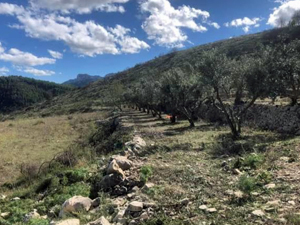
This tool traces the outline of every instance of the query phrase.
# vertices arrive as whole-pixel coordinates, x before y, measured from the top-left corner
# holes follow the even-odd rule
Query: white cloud
[[[48,50],[49,53],[53,58],[58,59],[62,59],[63,58],[63,54],[59,52],[51,50]]]
[[[43,57],[38,57],[30,53],[21,51],[15,48],[11,48],[8,52],[5,52],[0,42],[0,60],[8,62],[10,62],[15,65],[34,66],[49,64],[53,64],[57,61],[55,59]],[[2,47],[3,51],[1,53],[1,49]]]
[[[3,48],[1,41],[0,44],[0,54],[4,52],[5,51],[4,46]]]
[[[207,24],[214,27],[214,28],[219,29],[220,29],[220,25],[218,23],[214,22],[208,22]]]
[[[182,47],[184,42],[188,40],[188,36],[182,31],[182,28],[187,28],[193,31],[198,32],[204,32],[208,30],[200,23],[195,21],[198,19],[203,23],[207,23],[207,20],[210,16],[209,12],[198,9],[193,8],[184,5],[176,9],[172,6],[168,0],[145,0],[140,3],[140,8],[143,13],[148,13],[150,14],[143,23],[142,27],[147,34],[149,40],[154,40],[157,45],[169,47]]]
[[[6,14],[11,15],[24,13],[25,12],[25,8],[24,10],[23,6],[19,6],[14,4],[4,3],[0,3],[0,14]]]
[[[0,67],[0,74],[1,76],[6,75],[7,75],[7,74],[10,70],[6,67]]]
[[[291,19],[293,15],[296,11],[300,10],[300,0],[293,0],[291,1],[281,1],[281,6],[278,7],[274,9],[272,14],[270,14],[267,24],[272,26],[275,27],[286,26]]]
[[[251,27],[258,27],[260,26],[259,22],[263,20],[260,18],[253,18],[251,19],[247,17],[243,17],[245,18],[241,18],[233,20],[224,24],[227,27],[244,27],[242,28],[245,33],[248,33],[250,31]]]
[[[50,0],[31,0],[30,2],[33,7],[47,9],[53,11],[60,11],[64,13],[70,13],[70,11],[75,12],[82,14],[91,13],[93,10],[111,12],[121,12],[121,13],[125,12],[125,11],[124,7],[119,4],[123,4],[126,3],[130,0]]]
[[[21,13],[17,12],[13,13],[15,14],[20,23],[17,29],[24,29],[26,33],[29,37],[45,40],[50,40],[61,41],[68,45],[73,52],[83,56],[95,56],[101,54],[137,53],[144,49],[151,47],[147,43],[129,35],[130,30],[119,25],[114,28],[105,28],[93,21],[79,22],[69,17],[65,17],[54,13],[50,14],[44,14],[29,10],[24,10],[26,11]],[[117,27],[125,28],[126,32],[122,37],[111,31]],[[131,46],[125,48],[124,46],[130,41]],[[1,2],[0,7],[1,9]]]
[[[30,67],[26,67],[28,68],[23,69],[23,72],[34,75],[35,76],[48,76],[55,75],[55,72],[54,71],[46,70],[41,70],[34,68]]]

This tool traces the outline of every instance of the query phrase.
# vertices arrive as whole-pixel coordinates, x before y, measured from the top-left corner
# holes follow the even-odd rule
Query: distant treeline
[[[10,76],[6,77],[0,77],[0,112],[5,113],[20,109],[31,105],[35,103],[51,99],[51,98],[64,93],[72,89],[72,88],[67,86],[61,85],[51,82],[41,81],[33,79],[16,76]]]

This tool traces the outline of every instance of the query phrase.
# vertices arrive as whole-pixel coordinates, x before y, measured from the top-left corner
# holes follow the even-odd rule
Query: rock
[[[285,162],[289,162],[290,158],[288,157],[280,157],[280,160]]]
[[[128,225],[138,225],[137,221],[133,220],[131,221],[130,221]]]
[[[123,218],[125,214],[125,210],[120,210],[114,218],[113,221],[115,223],[121,222],[119,221],[123,220]]]
[[[295,205],[295,201],[288,201],[288,204],[293,205]]]
[[[99,188],[105,191],[107,191],[123,182],[124,180],[123,176],[119,174],[110,174],[105,176],[104,176],[100,183],[99,184]]]
[[[143,186],[142,191],[144,192],[149,190],[155,186],[155,184],[153,183],[147,183]]]
[[[132,192],[137,192],[141,189],[137,186],[136,186],[132,188]]]
[[[65,201],[60,212],[59,216],[62,217],[63,217],[65,213],[79,212],[83,210],[87,211],[91,208],[92,204],[92,200],[90,198],[79,196],[75,196]]]
[[[90,205],[94,208],[98,207],[101,203],[101,199],[99,197],[97,198],[92,201],[92,205]]]
[[[251,214],[255,216],[260,217],[264,216],[266,214],[261,210],[254,210]]]
[[[253,196],[258,196],[261,195],[257,192],[251,192],[250,194]]]
[[[147,212],[143,212],[140,216],[139,218],[143,220],[148,220],[149,218],[148,213]]]
[[[242,172],[238,169],[234,169],[233,172],[233,174],[238,175],[242,175]]]
[[[144,208],[155,208],[158,206],[154,203],[148,202],[144,202],[143,205]]]
[[[16,197],[11,200],[13,201],[19,201],[21,199],[18,197]]]
[[[201,210],[205,211],[209,208],[205,205],[202,205],[198,208]]]
[[[228,165],[229,164],[225,161],[223,161],[221,165],[221,167],[227,167]]]
[[[28,222],[32,219],[37,219],[41,218],[40,214],[38,213],[36,209],[33,210],[33,211],[25,215],[24,222]]]
[[[234,191],[230,190],[226,190],[225,193],[226,195],[230,196],[234,195]]]
[[[210,213],[214,213],[217,212],[217,209],[213,208],[209,208],[205,210]]]
[[[275,200],[273,201],[268,201],[266,204],[266,205],[277,206],[280,204],[280,200]]]
[[[7,196],[5,195],[0,195],[0,200],[2,200],[6,199]]]
[[[242,191],[238,191],[234,192],[234,195],[235,197],[240,199],[243,198],[244,194]]]
[[[186,199],[182,199],[180,202],[180,205],[187,206],[189,203],[190,202],[188,198],[184,198]]]
[[[112,160],[109,165],[106,172],[107,172],[108,176],[110,174],[117,174],[122,175],[123,179],[125,179],[125,175],[124,172],[119,166],[116,161],[117,160]]]
[[[264,186],[266,189],[273,189],[277,186],[273,183],[271,183]]]
[[[49,224],[52,225],[80,225],[80,220],[78,219],[68,219],[66,220],[54,222],[53,221]]]
[[[95,221],[89,223],[86,225],[110,225],[109,221],[104,217],[102,216],[101,218]]]
[[[9,217],[10,216],[10,212],[3,212],[5,213],[1,213],[0,216],[1,217],[5,219]]]
[[[134,201],[130,203],[127,209],[131,212],[141,212],[143,208],[143,202]]]
[[[133,162],[126,157],[124,156],[114,156],[113,155],[112,160],[115,160],[118,165],[121,169],[125,171],[125,170],[129,170],[132,167],[133,163]]]

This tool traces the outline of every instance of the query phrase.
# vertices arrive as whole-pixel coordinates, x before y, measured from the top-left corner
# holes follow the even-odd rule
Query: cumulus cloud
[[[267,24],[272,26],[275,27],[279,27],[287,25],[291,19],[295,12],[300,10],[300,0],[291,0],[289,1],[280,1],[281,5],[278,7],[277,7],[274,9],[272,14],[270,14]]]
[[[43,57],[38,57],[30,53],[21,51],[15,48],[11,48],[9,51],[5,52],[4,49],[3,49],[2,53],[1,50],[2,46],[0,42],[0,60],[8,62],[10,62],[15,65],[31,66],[35,66],[49,64],[53,64],[57,61],[55,59]]]
[[[33,11],[27,10],[24,12],[15,11],[11,13],[16,16],[20,23],[17,29],[24,29],[26,33],[29,37],[45,40],[50,40],[61,41],[68,45],[73,52],[83,56],[95,56],[101,54],[137,53],[144,49],[151,47],[147,43],[129,35],[130,30],[119,25],[114,28],[110,27],[106,28],[98,24],[93,21],[79,22],[72,18],[59,15],[55,13],[47,14],[37,14]],[[113,32],[113,29],[119,29],[122,27],[126,32],[121,36]],[[128,43],[132,45],[128,47],[123,47]],[[0,7],[1,9],[1,2]]]
[[[82,14],[91,13],[93,10],[111,12],[121,12],[121,13],[125,12],[125,11],[124,7],[119,4],[123,4],[126,3],[130,0],[50,0],[52,1],[46,0],[31,0],[30,2],[33,7],[47,9],[53,11],[60,11],[64,13],[76,12]]]
[[[9,14],[7,15],[21,14],[25,12],[25,8],[24,10],[23,6],[19,6],[14,4],[4,3],[0,3],[0,14]]]
[[[63,58],[63,54],[59,52],[51,50],[48,50],[49,53],[53,58],[58,59],[62,59]]]
[[[171,47],[182,47],[184,42],[188,40],[188,36],[182,31],[182,28],[187,28],[195,32],[204,32],[208,29],[201,24],[207,23],[207,20],[210,16],[209,12],[187,6],[184,5],[176,9],[172,6],[168,0],[143,0],[140,4],[140,8],[142,13],[150,14],[145,20],[142,25],[142,27],[147,34],[149,40],[154,40],[155,44],[162,46]],[[217,23],[210,23],[217,28]],[[200,22],[195,21],[200,19]]]
[[[225,26],[228,27],[242,27],[243,31],[246,33],[248,33],[250,31],[251,27],[258,27],[260,26],[259,22],[263,19],[259,18],[253,18],[251,19],[247,17],[242,18],[236,19],[235,19],[230,22],[225,23]]]
[[[9,71],[10,70],[6,67],[0,67],[0,74],[1,76],[6,75],[7,75],[7,74]]]
[[[50,76],[55,75],[55,72],[54,71],[46,70],[42,70],[30,67],[26,67],[28,68],[23,69],[23,72],[34,75],[35,76]]]

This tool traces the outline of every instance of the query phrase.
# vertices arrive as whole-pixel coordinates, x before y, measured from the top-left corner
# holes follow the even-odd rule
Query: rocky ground
[[[105,174],[96,184],[94,189],[104,191],[105,195],[92,199],[86,196],[74,196],[66,200],[63,205],[59,207],[59,217],[52,220],[51,225],[77,225],[81,224],[100,225],[117,224],[121,225],[148,224],[272,224],[300,224],[300,202],[299,198],[300,178],[300,164],[298,158],[300,147],[300,139],[296,137],[282,137],[274,133],[257,131],[245,128],[245,137],[239,146],[242,150],[237,154],[229,154],[221,143],[220,138],[228,132],[227,128],[201,122],[194,128],[188,128],[188,123],[182,120],[172,126],[167,120],[154,118],[150,115],[136,111],[126,110],[121,117],[121,127],[132,127],[134,131],[131,141],[126,143],[124,150],[115,155],[103,158],[105,163],[95,172]],[[47,218],[35,210],[26,215],[24,222],[32,219]],[[9,216],[7,212],[1,212],[1,217],[5,218]],[[246,147],[249,141],[253,144],[250,150]]]

